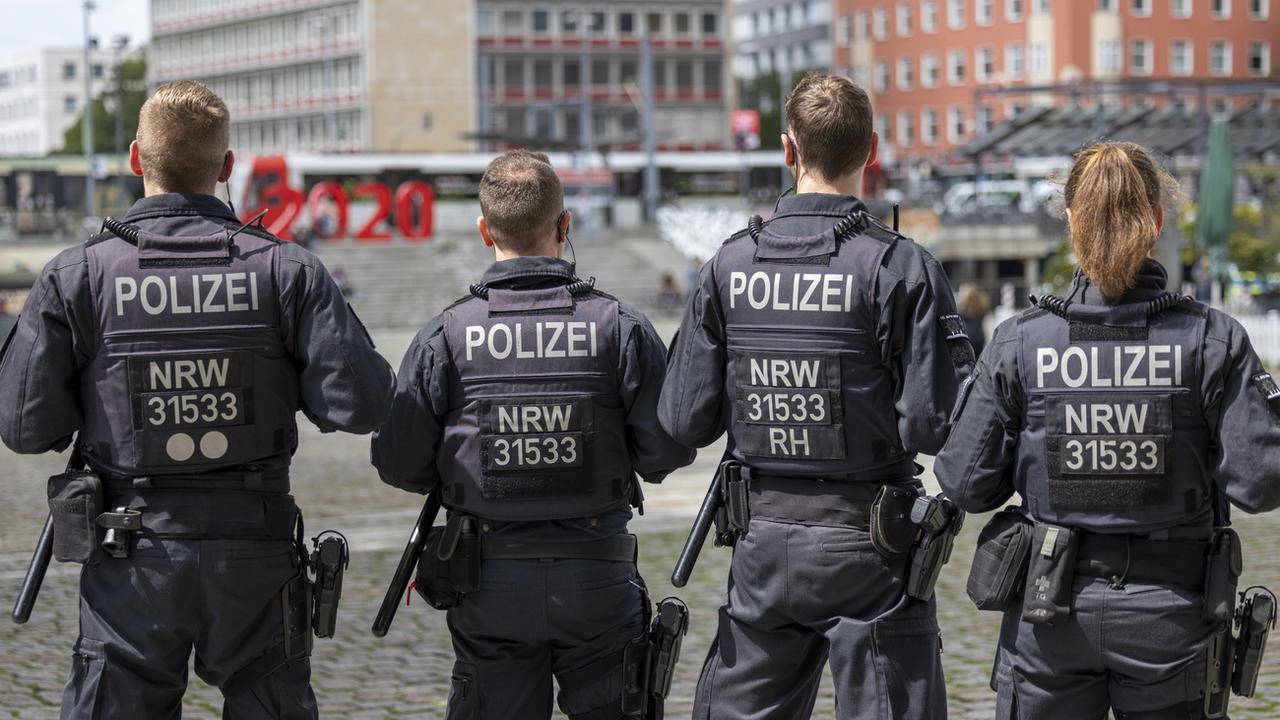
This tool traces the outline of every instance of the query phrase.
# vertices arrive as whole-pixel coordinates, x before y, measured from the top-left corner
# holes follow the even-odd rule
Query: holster
[[[883,556],[888,558],[898,557],[912,549],[919,533],[919,527],[911,521],[911,510],[919,494],[914,488],[883,485],[878,491],[872,504],[869,519],[870,536],[874,548]]]
[[[638,715],[645,720],[659,720],[663,717],[665,700],[669,695],[684,636],[688,626],[688,608],[679,598],[669,597],[659,602],[646,635],[631,641],[624,650],[623,654],[621,711],[623,715]]]
[[[721,503],[715,514],[715,545],[720,546],[733,546],[739,538],[748,532],[750,520],[750,510],[748,484],[742,475],[742,467],[738,462],[730,460],[723,463],[721,469]]]
[[[1268,637],[1276,621],[1276,599],[1269,589],[1262,588],[1253,595],[1241,594],[1241,602],[1237,608],[1235,622],[1237,630],[1234,652],[1234,665],[1231,677],[1231,688],[1234,694],[1244,697],[1252,697],[1255,692]]]
[[[1225,717],[1229,703],[1232,669],[1234,640],[1230,623],[1225,623],[1221,630],[1212,635],[1206,649],[1205,668],[1204,716],[1210,720]]]
[[[1021,597],[1026,576],[1034,529],[1033,525],[1017,507],[1010,507],[994,514],[979,535],[966,587],[968,595],[979,610],[1004,611],[1014,606]]]
[[[101,559],[101,530],[97,521],[103,510],[104,500],[102,482],[98,475],[89,471],[69,470],[49,478],[47,487],[48,503],[53,523],[53,557],[59,561],[94,565]]]
[[[313,540],[314,548],[310,556],[310,564],[315,576],[312,586],[313,602],[312,626],[316,637],[325,638],[334,637],[337,617],[341,597],[343,576],[349,560],[348,548],[344,537],[336,532],[322,534]]]
[[[456,592],[462,594],[479,591],[480,587],[482,557],[481,552],[481,542],[477,518],[468,515],[454,514],[447,521],[437,551],[438,559],[449,563],[448,575],[451,588]]]
[[[913,550],[911,564],[907,578],[906,593],[911,597],[924,601],[932,598],[941,569],[949,560],[956,536],[963,527],[964,512],[950,500],[940,495],[936,497],[920,496],[914,501],[910,519],[920,529],[919,538]]]
[[[299,564],[297,572],[284,587],[281,594],[281,599],[284,616],[284,657],[291,661],[309,657],[312,651],[313,637],[311,622],[313,617],[312,608],[313,599],[309,580],[304,561]]]
[[[1039,523],[1035,526],[1031,546],[1031,559],[1028,567],[1022,616],[1023,620],[1036,625],[1049,626],[1070,616],[1072,611],[1072,597],[1078,536],[1068,528]]]
[[[1224,527],[1216,530],[1212,537],[1205,569],[1203,614],[1206,620],[1217,623],[1229,623],[1232,619],[1235,606],[1238,581],[1243,569],[1242,549],[1239,538],[1235,531],[1229,528]]]

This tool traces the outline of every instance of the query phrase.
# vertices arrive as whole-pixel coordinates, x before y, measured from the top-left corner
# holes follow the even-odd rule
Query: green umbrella
[[[1211,123],[1209,141],[1204,164],[1202,168],[1196,236],[1198,245],[1209,250],[1211,262],[1211,272],[1215,281],[1222,276],[1228,240],[1234,221],[1235,172],[1233,155],[1231,147],[1229,122],[1216,118]]]

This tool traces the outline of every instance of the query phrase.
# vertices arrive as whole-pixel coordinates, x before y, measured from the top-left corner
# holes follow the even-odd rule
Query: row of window
[[[581,135],[580,114],[576,109],[555,110],[548,108],[508,108],[497,109],[492,120],[496,131],[515,136],[546,138],[559,138],[576,142]],[[610,108],[594,107],[591,113],[591,127],[593,138],[598,141],[609,141],[621,138],[638,137],[639,127],[639,114],[634,108]]]
[[[805,42],[776,47],[749,54],[747,66],[739,65],[739,74],[749,77],[771,72],[790,73],[800,69],[828,66],[832,63],[831,46],[825,43]]]
[[[721,33],[721,18],[719,12],[701,12],[629,9],[625,10],[585,10],[578,7],[541,7],[533,9],[513,5],[477,10],[477,32],[482,38],[497,35],[521,37],[531,34],[536,35],[566,37],[590,36],[627,38],[645,36],[653,38],[688,37],[718,38]]]
[[[582,67],[577,57],[545,58],[531,58],[522,55],[497,58],[493,67],[495,87],[522,92],[574,88],[580,87],[583,81]],[[723,62],[718,56],[699,59],[689,58],[655,58],[653,62],[655,90],[691,91],[700,87],[703,91],[719,92],[723,87]],[[639,82],[639,63],[632,57],[593,57],[589,63],[589,83],[595,87],[617,87]]]
[[[19,132],[0,133],[0,155],[28,155],[43,154],[43,149],[40,145],[40,133],[36,131],[23,131]]]
[[[0,122],[38,117],[39,111],[38,96],[30,95],[23,97],[18,97],[0,103]]]
[[[202,16],[209,18],[225,17],[234,14],[244,14],[278,12],[282,4],[276,0],[150,0],[153,23],[162,24],[168,21],[185,20]],[[292,5],[324,5],[331,4],[331,0],[292,0]]]
[[[740,16],[735,22],[735,39],[746,40],[783,33],[829,22],[831,13],[830,2],[823,0],[816,2],[809,0],[802,0],[784,5],[779,5],[755,11],[748,16]]]
[[[233,122],[231,129],[231,144],[234,151],[248,153],[270,153],[294,151],[319,151],[324,150],[347,151],[364,149],[364,138],[366,126],[365,114],[358,111],[334,113],[329,131],[329,138],[326,142],[325,119],[324,115],[266,121],[242,122]]]
[[[933,146],[939,142],[942,116],[936,108],[924,108],[917,113],[908,109],[899,110],[891,122],[889,115],[883,113],[876,115],[876,128],[883,142],[892,143],[899,148],[911,148],[917,141],[924,146]],[[950,144],[960,143],[971,129],[967,115],[967,106],[955,105],[946,109],[945,133]],[[994,114],[990,106],[980,105],[977,109],[977,125],[981,132],[989,131],[994,125]]]
[[[61,76],[63,80],[75,80],[79,74],[81,63],[72,61],[62,62],[61,69]],[[92,63],[91,67],[92,79],[101,79],[105,77],[105,66],[101,63]]]
[[[1195,44],[1189,39],[1175,39],[1170,42],[1168,66],[1170,74],[1177,76],[1188,76],[1195,74]],[[1225,77],[1231,76],[1235,70],[1233,42],[1227,40],[1213,40],[1208,43],[1209,75]],[[1128,72],[1133,75],[1152,75],[1155,64],[1154,42],[1147,39],[1138,39],[1129,41]],[[1253,77],[1268,77],[1271,72],[1271,45],[1265,42],[1249,42],[1246,48],[1244,74]],[[1096,62],[1100,72],[1119,73],[1125,71],[1119,41],[1106,41],[1098,44]]]
[[[362,19],[357,7],[353,5],[291,14],[285,16],[253,20],[199,32],[154,38],[149,49],[149,60],[159,67],[209,65],[237,58],[261,57],[271,54],[318,50],[322,47],[359,42],[363,36]]]
[[[1257,20],[1265,20],[1269,18],[1270,0],[1242,0],[1248,8],[1249,18]],[[1216,19],[1229,19],[1232,15],[1232,0],[1209,0],[1209,16]],[[1193,12],[1193,0],[1169,0],[1171,17],[1182,19],[1192,18]],[[1152,15],[1154,3],[1158,0],[1126,0],[1130,12],[1136,17],[1148,17]],[[1120,0],[1099,0],[1099,9],[1108,12],[1119,12],[1121,4]]]
[[[359,58],[345,58],[332,61],[328,70],[330,76],[326,79],[324,62],[317,62],[238,76],[227,76],[208,80],[207,85],[226,102],[233,116],[265,101],[273,108],[291,108],[302,104],[330,102],[337,98],[362,95],[363,91],[362,65]]]

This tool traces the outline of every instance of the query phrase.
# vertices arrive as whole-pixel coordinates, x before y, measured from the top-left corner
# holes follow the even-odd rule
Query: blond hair
[[[482,214],[496,243],[502,248],[520,253],[534,252],[554,233],[557,220],[564,207],[564,195],[561,182],[546,154],[525,150],[513,150],[500,155],[489,164],[479,184],[479,198]]]
[[[846,77],[811,72],[804,76],[787,95],[785,102],[786,124],[796,143],[801,164],[810,166],[825,180],[834,180],[865,165],[870,155],[873,129],[872,106],[868,94]]]
[[[1177,185],[1170,175],[1157,165],[1145,149],[1134,143],[1107,142],[1087,146],[1076,155],[1065,185],[1065,204],[1070,213],[1071,244],[1081,271],[1109,300],[1116,300],[1133,285],[1137,272],[1151,251],[1160,233],[1159,213],[1163,200],[1177,194]]]
[[[202,84],[194,81],[178,81],[159,86],[154,93],[142,106],[137,131],[138,155],[144,178],[167,192],[201,192],[212,188],[221,172],[229,145],[229,112],[223,100]]]

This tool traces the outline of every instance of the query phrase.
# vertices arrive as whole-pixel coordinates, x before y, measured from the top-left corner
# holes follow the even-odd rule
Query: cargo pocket
[[[81,637],[77,641],[73,651],[71,671],[63,699],[63,717],[91,718],[97,716],[96,710],[100,707],[105,663],[105,645],[100,641]]]
[[[873,630],[874,644],[874,661],[879,675],[882,717],[918,720],[936,716],[945,718],[945,694],[941,670],[939,629],[935,617],[918,617],[875,621]]]
[[[480,716],[480,703],[476,679],[475,665],[456,661],[451,678],[451,685],[447,703],[446,720],[477,720]]]

